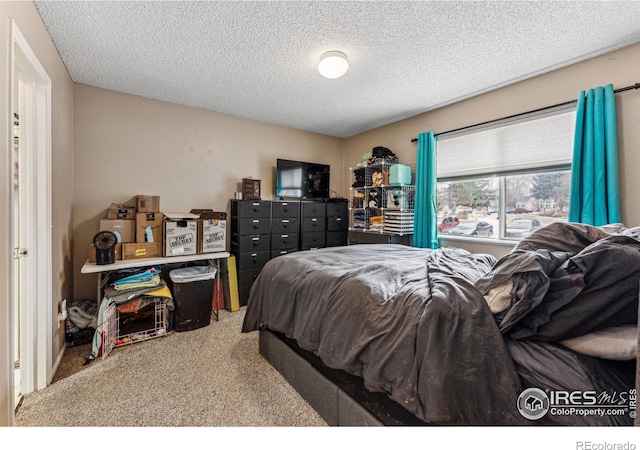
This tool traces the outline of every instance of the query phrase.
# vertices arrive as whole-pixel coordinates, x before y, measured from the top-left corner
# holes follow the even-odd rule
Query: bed
[[[558,223],[542,228],[518,243],[510,253],[499,259],[487,254],[473,254],[458,248],[423,249],[393,244],[363,244],[291,253],[269,261],[255,281],[247,305],[242,332],[260,332],[260,350],[331,424],[416,425],[632,425],[635,414],[635,383],[640,265],[640,230],[617,225],[602,227]]]

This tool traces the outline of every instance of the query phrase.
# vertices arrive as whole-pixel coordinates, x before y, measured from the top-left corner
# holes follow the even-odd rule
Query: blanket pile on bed
[[[517,398],[525,387],[581,389],[603,389],[629,386],[630,381],[603,359],[580,355],[559,342],[620,325],[636,325],[640,276],[640,240],[634,231],[620,226],[598,228],[574,224],[556,224],[543,228],[518,244],[511,253],[499,260],[489,255],[475,254],[449,247],[432,250],[395,245],[356,245],[293,253],[270,260],[254,283],[248,302],[243,332],[267,328],[296,340],[299,346],[318,355],[326,365],[362,377],[368,390],[382,392],[424,421],[433,424],[494,425],[533,424],[517,410]],[[560,424],[627,424],[627,418],[560,418]]]

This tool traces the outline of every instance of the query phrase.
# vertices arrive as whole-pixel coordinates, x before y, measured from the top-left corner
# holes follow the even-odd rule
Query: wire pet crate
[[[102,349],[102,357],[106,358],[113,349],[119,347],[160,337],[167,335],[169,322],[166,300],[162,298],[153,298],[153,312],[151,324],[145,320],[142,327],[138,330],[127,330],[131,332],[121,335],[120,323],[121,319],[120,310],[122,305],[111,304],[104,313],[103,324]]]

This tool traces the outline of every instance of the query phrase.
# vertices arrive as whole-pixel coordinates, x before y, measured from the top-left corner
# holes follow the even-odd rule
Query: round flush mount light
[[[321,75],[329,79],[335,79],[344,75],[347,71],[349,66],[346,55],[344,53],[337,51],[330,51],[323,54],[318,65],[318,70]]]

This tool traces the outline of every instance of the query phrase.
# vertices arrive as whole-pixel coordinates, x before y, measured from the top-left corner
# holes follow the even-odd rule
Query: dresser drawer
[[[239,219],[234,217],[232,220],[232,226],[235,235],[231,237],[246,235],[270,234],[271,227],[270,226],[270,218],[241,218]]]
[[[302,235],[302,241],[301,246],[303,250],[314,248],[324,247],[326,240],[325,234],[324,230],[319,232],[307,232]]]
[[[239,200],[241,201],[231,201],[231,216],[237,216],[243,218],[269,218],[271,215],[271,202],[267,201]]]
[[[234,247],[237,249],[237,253],[243,253],[264,251],[268,251],[270,248],[270,235],[246,235],[244,236],[238,236],[235,245],[232,241],[232,250]]]
[[[348,213],[348,209],[347,202],[345,201],[343,202],[328,202],[326,206],[326,213],[327,217],[334,216],[338,216],[347,217]]]
[[[242,253],[237,255],[238,271],[253,269],[261,269],[266,263],[270,258],[270,251],[265,251],[264,252]]]
[[[326,246],[342,246],[347,245],[347,231],[328,231],[326,234]]]
[[[273,218],[271,225],[271,234],[282,233],[298,233],[299,222],[297,218]]]
[[[328,232],[333,231],[344,231],[348,230],[348,221],[347,217],[331,217],[327,216],[327,224],[326,229]]]
[[[303,218],[312,217],[320,217],[324,218],[326,215],[326,203],[316,202],[301,202],[301,214]]]
[[[286,202],[274,201],[271,206],[272,208],[272,218],[298,218],[300,213],[300,202]]]
[[[260,273],[263,268],[257,268],[259,269],[242,270],[238,272],[238,288],[240,289],[248,287],[251,287],[253,283]]]
[[[324,218],[305,218],[302,220],[302,224],[301,231],[304,233],[308,232],[325,231],[326,227],[325,220]]]
[[[271,234],[271,250],[290,249],[296,249],[298,246],[298,234],[294,233],[288,234],[283,233],[279,234]]]
[[[271,252],[271,257],[273,260],[273,258],[298,251],[297,248],[295,249],[272,249]]]

